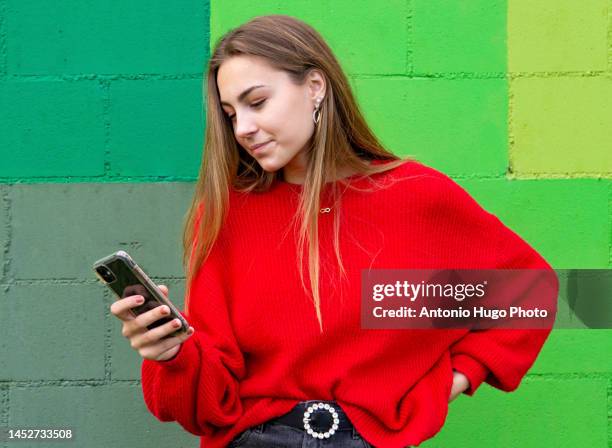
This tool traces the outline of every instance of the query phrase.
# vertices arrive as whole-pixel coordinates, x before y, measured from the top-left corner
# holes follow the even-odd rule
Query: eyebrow
[[[254,85],[243,91],[238,97],[238,102],[242,102],[247,95],[252,91],[257,88],[264,87],[269,87],[265,85]],[[221,105],[226,105],[231,107],[231,104],[227,103],[228,102],[221,101]]]

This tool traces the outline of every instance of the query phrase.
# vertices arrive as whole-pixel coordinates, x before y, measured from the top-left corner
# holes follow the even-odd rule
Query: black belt
[[[354,427],[344,412],[335,401],[323,401],[311,400],[298,403],[291,411],[279,417],[273,419],[266,423],[277,423],[293,427],[304,431],[316,438],[322,439],[331,437],[336,431],[347,430],[352,430]]]

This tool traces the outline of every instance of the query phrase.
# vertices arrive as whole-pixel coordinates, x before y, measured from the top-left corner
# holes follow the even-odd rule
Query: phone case
[[[174,305],[165,297],[163,293],[134,261],[127,252],[120,250],[95,262],[93,266],[94,271],[99,280],[110,288],[119,299],[135,295],[142,295],[145,300],[143,304],[130,309],[135,316],[139,315],[163,304],[167,305],[171,311],[170,315],[163,317],[147,326],[150,330],[177,318],[181,321],[181,327],[174,332],[163,337],[162,340],[186,332],[189,328],[189,324]]]

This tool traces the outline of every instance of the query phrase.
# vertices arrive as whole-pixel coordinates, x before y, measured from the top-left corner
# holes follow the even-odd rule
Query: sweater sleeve
[[[511,391],[516,389],[527,372],[533,364],[552,328],[544,329],[474,329],[450,346],[451,362],[453,369],[464,374],[471,384],[463,393],[471,397],[483,382],[504,391]],[[551,266],[524,240],[500,221],[497,217],[483,209],[473,198],[451,179],[445,177],[448,185],[444,202],[446,206],[460,223],[456,224],[473,242],[474,250],[492,253],[489,263],[493,265],[482,268],[507,269],[541,269],[552,271]],[[558,290],[558,280],[553,274],[554,282],[554,301]]]
[[[190,433],[201,436],[210,434],[220,427],[231,425],[237,421],[242,414],[242,406],[239,394],[239,381],[245,376],[245,365],[243,355],[236,341],[229,317],[223,267],[218,240],[207,259],[202,265],[195,278],[190,293],[189,313],[182,313],[194,329],[194,334],[183,343],[175,357],[163,362],[143,359],[141,368],[143,396],[148,409],[160,421],[176,421]]]
[[[465,374],[471,385],[464,393],[471,397],[482,383],[486,382],[492,386],[507,392],[515,390],[529,369],[533,365],[552,328],[544,329],[500,329],[472,330],[451,346],[451,362],[454,369]],[[497,222],[500,236],[497,269],[540,269],[553,270],[542,257],[514,232],[502,224],[498,219],[494,218]],[[556,295],[558,288],[557,282],[554,289]]]

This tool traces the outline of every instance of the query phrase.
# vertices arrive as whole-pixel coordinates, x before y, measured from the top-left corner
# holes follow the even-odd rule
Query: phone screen
[[[115,260],[106,262],[104,265],[99,266],[95,269],[111,289],[116,293],[118,297],[123,298],[135,295],[142,295],[146,301],[141,305],[131,309],[137,315],[144,313],[163,304],[158,301],[158,300],[133,272],[126,262],[120,258],[116,258]],[[148,329],[152,329],[164,324],[174,319],[174,316],[165,316],[147,326]]]

